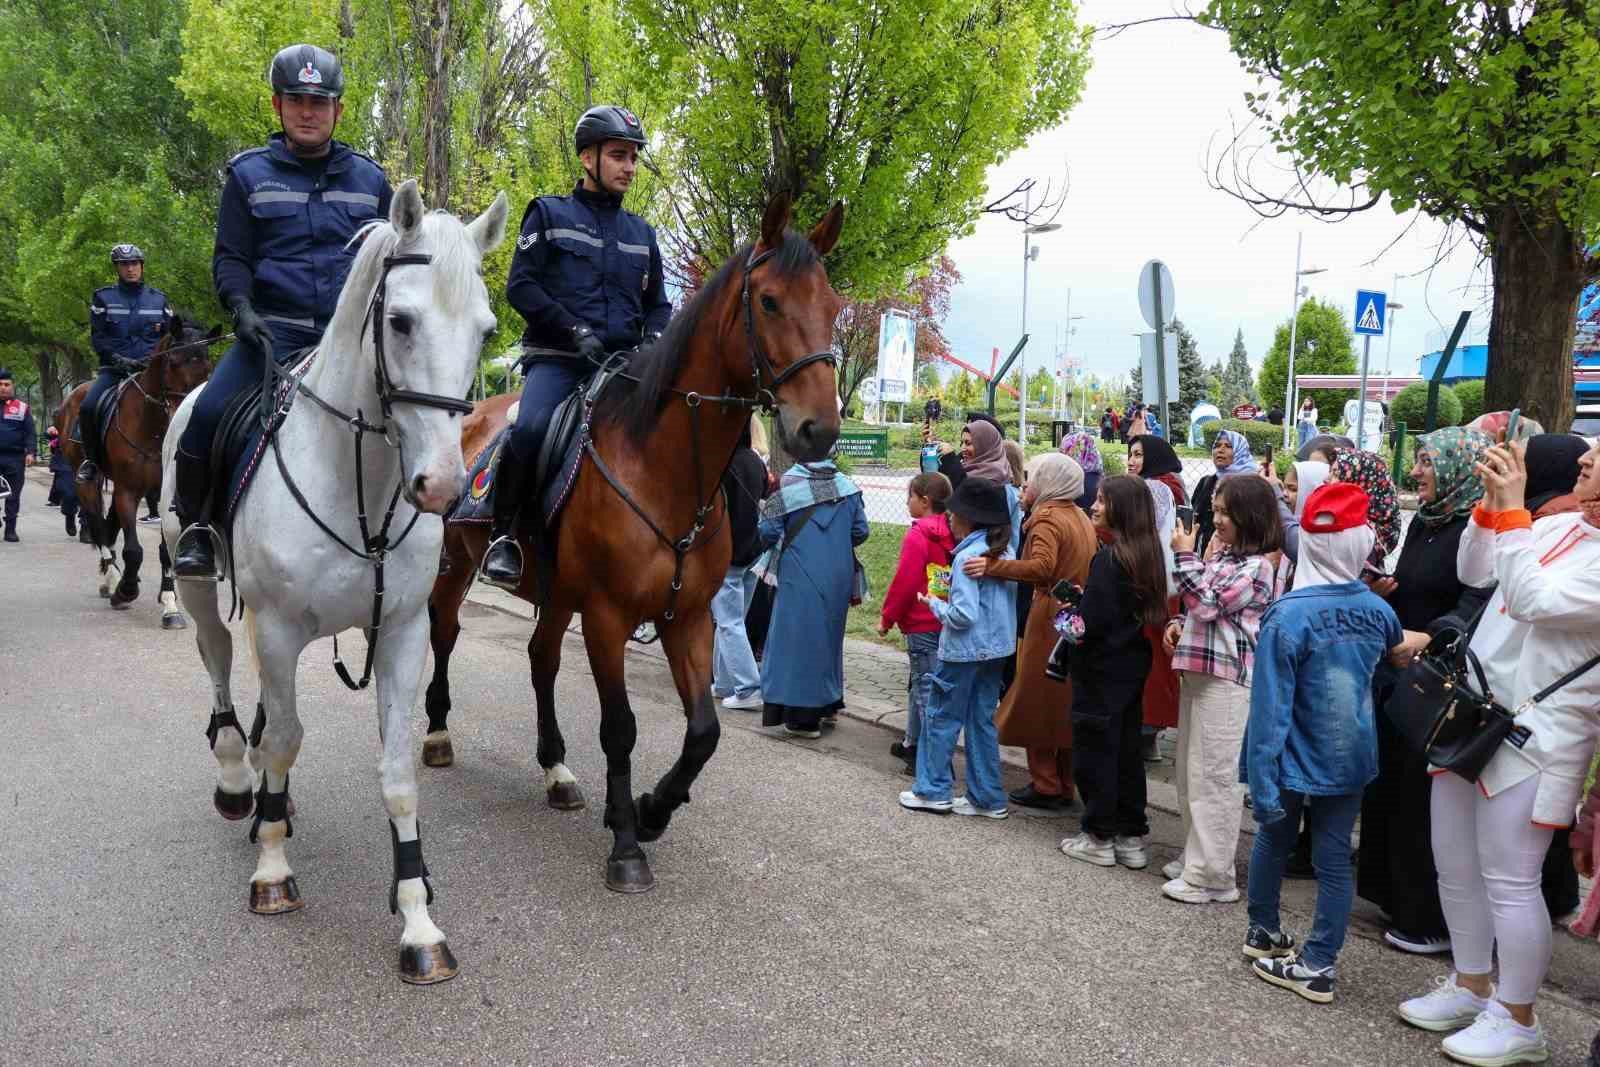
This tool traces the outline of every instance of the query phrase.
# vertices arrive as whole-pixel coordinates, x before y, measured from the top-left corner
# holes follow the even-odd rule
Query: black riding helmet
[[[335,55],[319,47],[308,44],[298,44],[283,48],[274,57],[269,69],[269,81],[274,94],[289,95],[313,95],[338,99],[342,97],[344,82],[341,62]]]
[[[110,257],[113,264],[128,262],[143,262],[145,258],[141,249],[130,243],[121,243],[114,246],[111,250]]]
[[[607,105],[589,108],[580,118],[574,132],[575,150],[580,153],[586,148],[610,140],[619,140],[632,143],[641,148],[645,146],[645,135],[640,121],[630,110],[617,106]]]

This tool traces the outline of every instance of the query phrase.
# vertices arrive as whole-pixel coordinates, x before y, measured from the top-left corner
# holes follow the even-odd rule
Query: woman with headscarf
[[[1578,477],[1578,461],[1590,446],[1583,438],[1570,434],[1541,434],[1529,438],[1525,461],[1527,470],[1526,507],[1538,518],[1579,510],[1579,505],[1573,489]]]
[[[1223,429],[1218,431],[1212,445],[1212,458],[1216,473],[1206,475],[1196,486],[1193,501],[1199,537],[1194,550],[1203,559],[1215,528],[1212,502],[1217,484],[1223,479],[1244,475],[1258,475],[1259,470],[1247,438],[1237,431]]]
[[[854,577],[854,550],[870,533],[860,489],[828,459],[812,463],[796,463],[782,477],[778,491],[762,504],[758,535],[767,551],[752,567],[776,591],[760,674],[764,725],[783,725],[792,736],[819,738],[822,720],[833,717],[843,702],[843,640]]]
[[[953,489],[969,476],[995,482],[1005,488],[1011,516],[1011,548],[1014,556],[1019,551],[1022,522],[1019,489],[1012,483],[1012,468],[1004,447],[1004,438],[997,423],[987,414],[973,413],[962,432],[960,449],[941,458],[940,469],[951,481]]]
[[[1356,484],[1361,487],[1369,498],[1369,522],[1377,535],[1369,563],[1371,570],[1383,574],[1385,559],[1399,544],[1402,523],[1397,493],[1386,462],[1376,453],[1360,450],[1341,449],[1336,451],[1328,481]]]
[[[1021,558],[1007,560],[976,556],[965,564],[968,576],[1006,579],[1024,584],[1030,606],[1026,627],[1017,650],[1017,672],[995,715],[1000,744],[1026,747],[1030,774],[1030,785],[1010,794],[1012,802],[1031,808],[1058,809],[1070,805],[1073,795],[1072,772],[1071,686],[1045,675],[1045,668],[1057,636],[1052,624],[1059,606],[1050,592],[1061,579],[1083,586],[1098,543],[1089,517],[1075,502],[1082,492],[1084,473],[1076,461],[1059,453],[1047,453],[1030,459],[1021,499],[1028,510]]]
[[[1144,435],[1130,441],[1127,465],[1128,473],[1137,475],[1148,481],[1157,481],[1167,486],[1173,496],[1176,505],[1188,504],[1188,491],[1182,479],[1183,465],[1172,446],[1162,438],[1151,435]]]
[[[1065,435],[1058,450],[1064,455],[1078,463],[1084,474],[1084,488],[1076,503],[1087,513],[1092,507],[1098,492],[1098,487],[1103,475],[1104,465],[1097,443],[1092,434],[1082,431]]]
[[[1378,710],[1379,772],[1364,798],[1357,885],[1357,894],[1384,909],[1391,921],[1384,940],[1403,951],[1421,954],[1443,953],[1449,945],[1431,849],[1430,781],[1427,758],[1413,750],[1382,712],[1399,680],[1397,672],[1381,668],[1374,686]],[[1390,578],[1374,583],[1374,590],[1385,597],[1407,632],[1429,634],[1472,617],[1484,600],[1484,594],[1463,584],[1457,571],[1458,544],[1485,487],[1473,468],[1493,442],[1487,435],[1452,426],[1419,437],[1412,475],[1420,504]]]

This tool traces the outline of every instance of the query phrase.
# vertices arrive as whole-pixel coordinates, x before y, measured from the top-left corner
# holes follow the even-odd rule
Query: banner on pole
[[[877,378],[879,402],[909,402],[914,373],[915,339],[915,320],[905,313],[887,312],[880,319]]]

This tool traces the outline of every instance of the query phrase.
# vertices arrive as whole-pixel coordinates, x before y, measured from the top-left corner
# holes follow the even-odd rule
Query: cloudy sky
[[[1177,313],[1195,334],[1205,360],[1225,358],[1240,327],[1252,362],[1258,366],[1278,323],[1288,320],[1297,233],[1304,232],[1304,265],[1327,271],[1304,279],[1312,294],[1349,310],[1357,287],[1384,290],[1405,308],[1395,314],[1394,373],[1415,373],[1418,355],[1436,348],[1461,309],[1475,313],[1469,339],[1486,331],[1485,274],[1465,242],[1433,268],[1444,229],[1423,218],[1401,237],[1411,220],[1382,206],[1333,225],[1295,214],[1263,222],[1246,206],[1207,186],[1207,148],[1244,117],[1242,95],[1256,85],[1228,49],[1225,34],[1176,21],[1138,27],[1111,39],[1097,38],[1083,97],[1064,125],[1039,135],[990,175],[995,196],[1025,177],[1071,179],[1059,231],[1038,237],[1042,249],[1029,274],[1030,369],[1047,360],[1066,321],[1069,288],[1075,328],[1071,352],[1101,376],[1128,372],[1137,358],[1134,332],[1145,329],[1134,289],[1141,265],[1153,257],[1166,261],[1174,277]],[[1022,236],[1019,224],[991,216],[949,250],[963,275],[945,328],[961,358],[986,366],[993,347],[1007,353],[1021,332]],[[1174,0],[1083,0],[1082,21],[1093,26],[1170,13]],[[1373,369],[1382,370],[1386,338],[1373,341]]]

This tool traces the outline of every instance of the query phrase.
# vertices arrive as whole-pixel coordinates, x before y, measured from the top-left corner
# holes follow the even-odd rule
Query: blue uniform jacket
[[[356,251],[346,245],[363,224],[388,216],[392,191],[382,169],[372,159],[336,141],[323,159],[303,161],[292,155],[281,133],[272,135],[266,146],[243,152],[230,160],[219,211],[213,262],[215,288],[224,307],[231,309],[238,299],[248,298],[267,322],[321,332],[331,318]]]
[[[956,547],[951,563],[950,591],[948,600],[932,599],[929,607],[940,623],[939,660],[953,662],[973,662],[1006,658],[1016,651],[1017,638],[1016,583],[993,578],[971,578],[964,573],[963,565],[968,560],[988,551],[986,531],[980,529],[967,536]],[[1010,559],[1015,557],[1015,551],[1009,547],[997,558]]]
[[[26,402],[16,397],[0,402],[0,459],[16,461],[27,455],[34,455],[37,447],[37,435],[30,407]],[[20,490],[20,486],[13,486],[13,491]]]
[[[1241,778],[1249,784],[1255,816],[1267,824],[1283,816],[1281,793],[1286,790],[1316,797],[1356,794],[1377,776],[1377,744],[1372,683],[1378,663],[1404,638],[1400,622],[1390,605],[1359,581],[1308,587],[1285,594],[1263,616],[1254,663],[1249,717],[1241,757]]]
[[[120,283],[95,290],[90,301],[91,346],[98,356],[102,367],[115,367],[119,360],[143,362],[172,321],[173,313],[163,291],[147,285]]]
[[[508,302],[525,318],[524,346],[574,350],[573,328],[587,324],[610,352],[637,347],[647,335],[664,331],[673,310],[665,292],[660,252],[652,226],[624,209],[614,195],[586,192],[580,184],[569,197],[546,196],[531,200],[525,212],[507,283]]]

